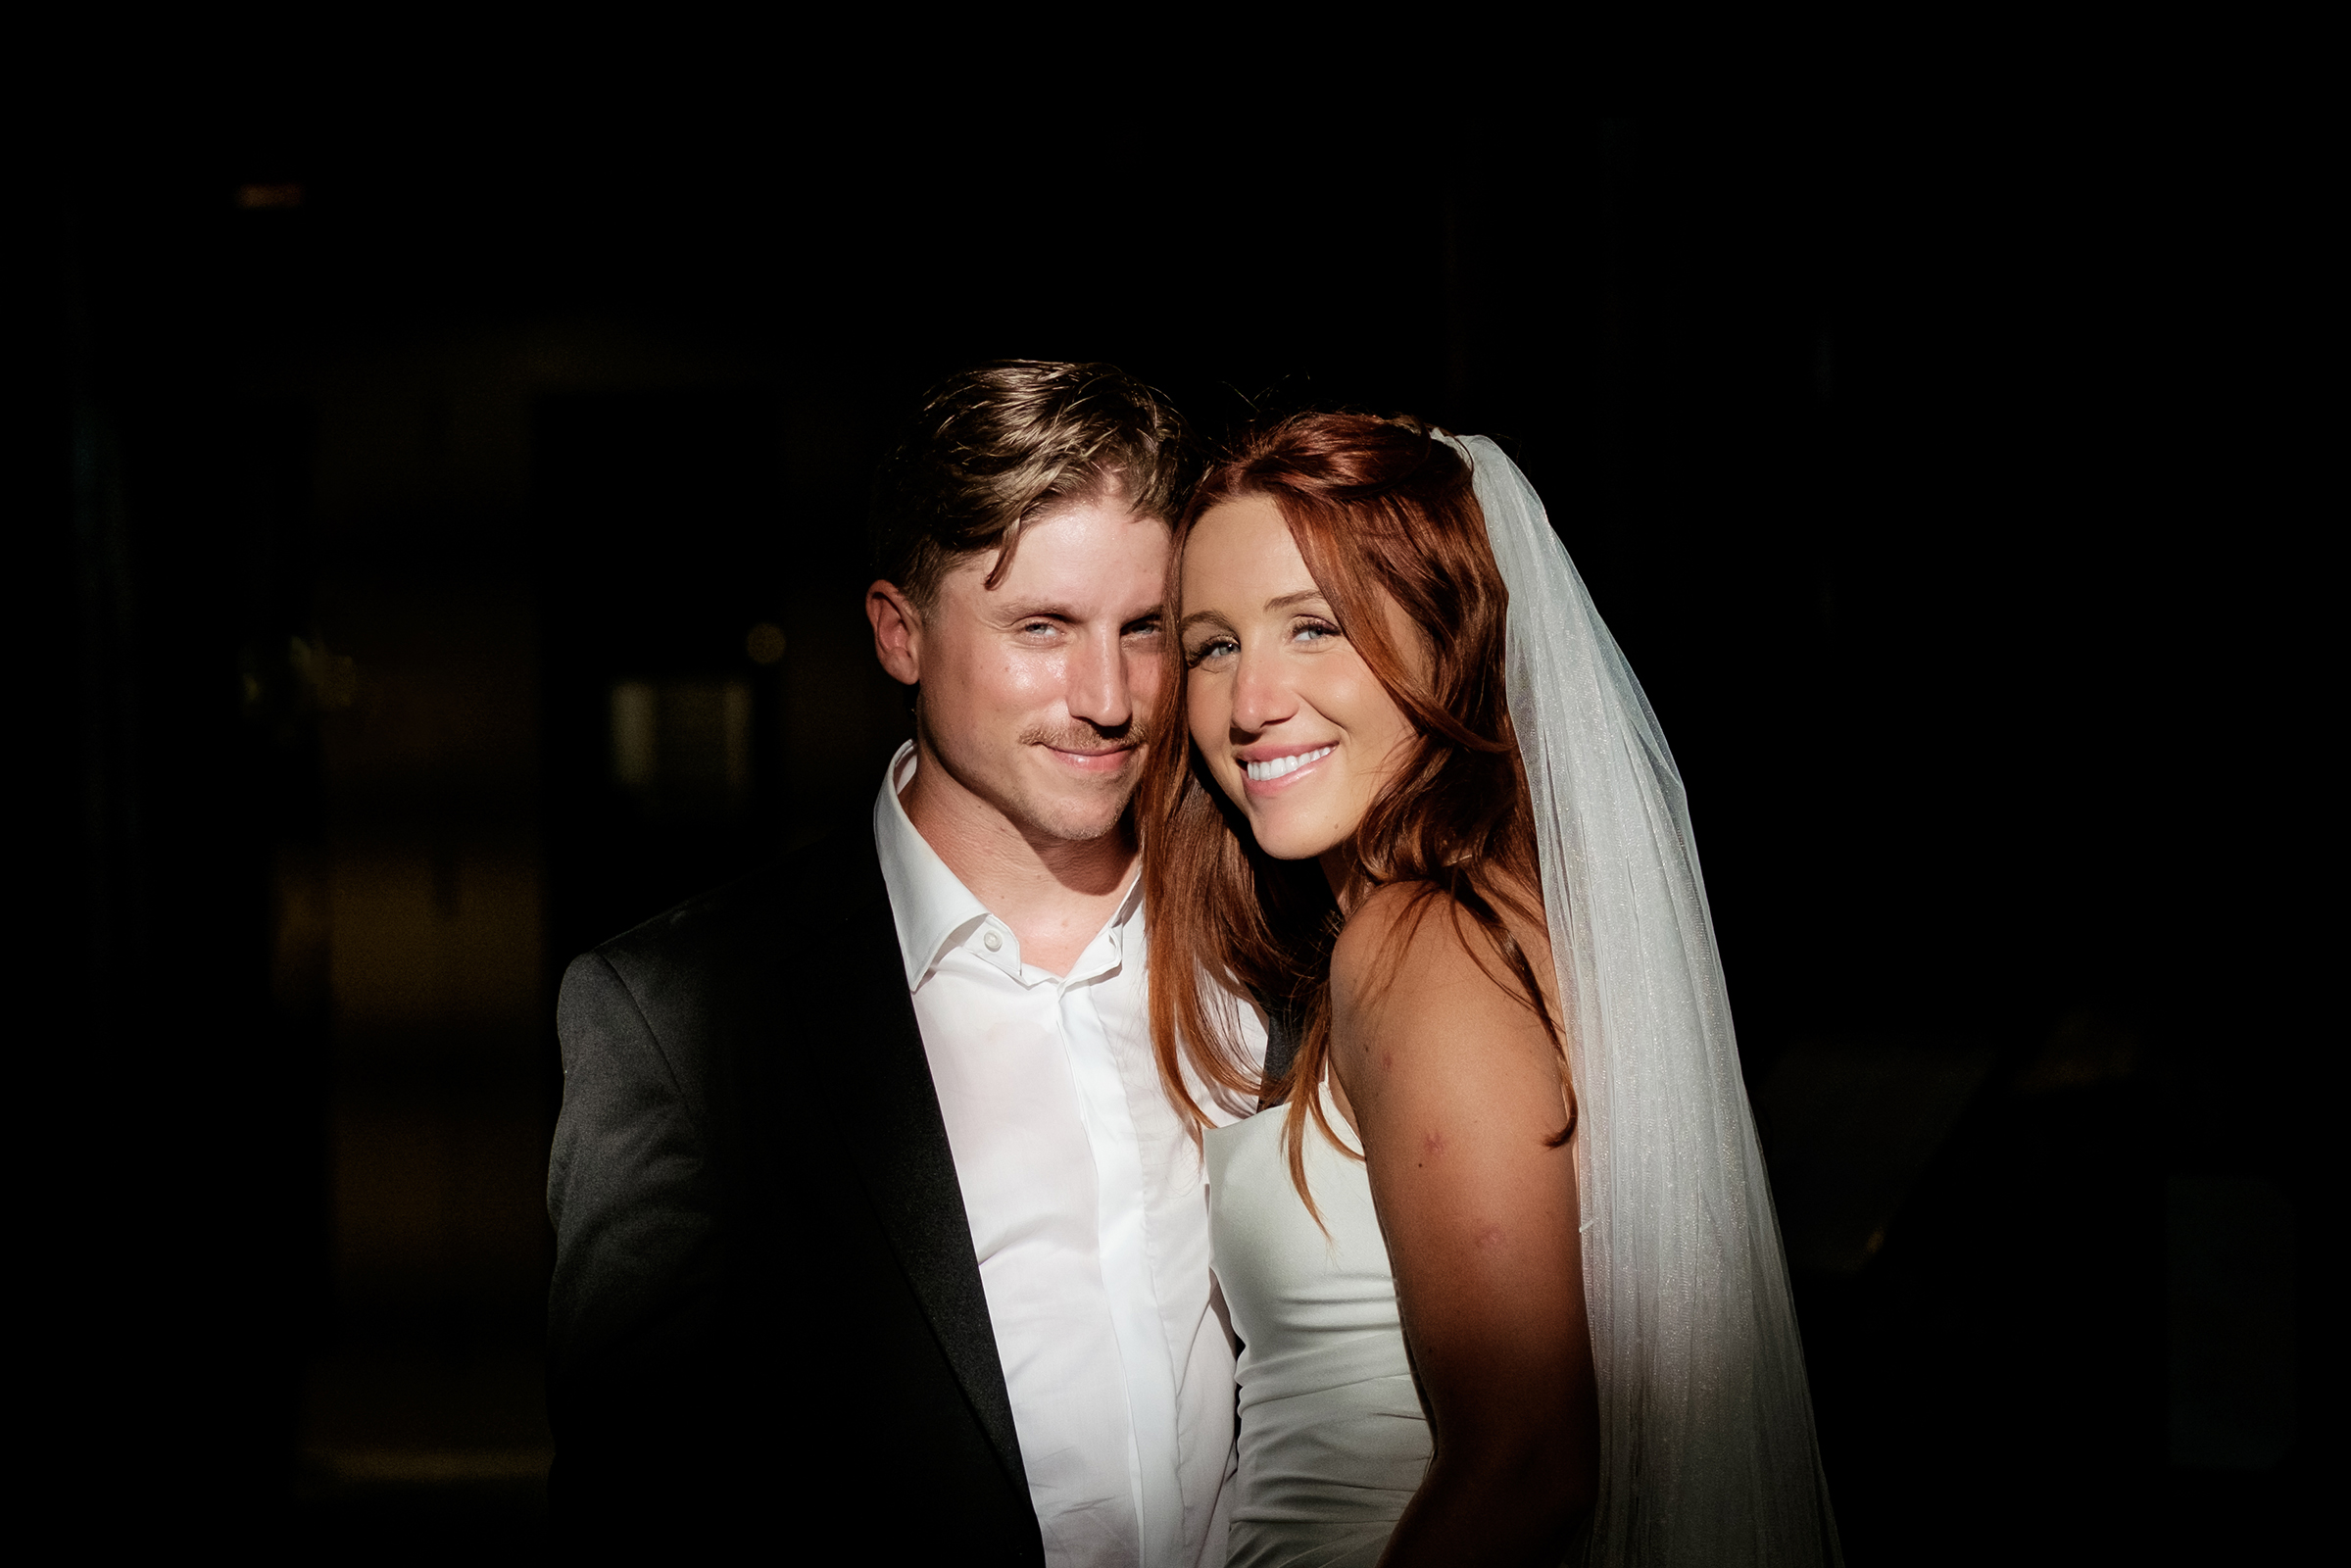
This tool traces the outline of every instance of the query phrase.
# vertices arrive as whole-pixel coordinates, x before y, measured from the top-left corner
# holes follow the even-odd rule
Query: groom
[[[768,871],[689,903],[573,961],[559,1002],[565,1087],[549,1178],[558,1248],[548,1349],[557,1528],[591,1552],[746,1540],[788,1559],[1219,1568],[1234,1407],[1232,1343],[1211,1295],[1201,1173],[1192,1140],[1165,1101],[1150,1049],[1133,792],[1150,732],[1164,674],[1161,593],[1180,481],[1178,424],[1161,398],[1109,367],[1019,362],[980,367],[934,387],[875,490],[877,568],[866,604],[881,663],[916,691],[915,738],[891,763],[870,814]]]

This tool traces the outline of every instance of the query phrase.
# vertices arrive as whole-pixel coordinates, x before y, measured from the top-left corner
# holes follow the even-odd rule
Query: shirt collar
[[[958,879],[909,820],[900,797],[919,761],[914,744],[907,741],[891,760],[874,806],[872,823],[878,856],[890,901],[910,993],[918,988],[948,950],[967,942],[981,925],[993,926],[1010,944],[1012,934]],[[1127,925],[1140,906],[1142,878],[1137,874],[1104,930],[1113,955],[1122,956]],[[1117,961],[1115,957],[1090,964],[1083,958],[1068,979],[1072,984]],[[1005,948],[999,965],[1019,978],[1012,949]],[[992,964],[1000,961],[995,954],[980,953]]]

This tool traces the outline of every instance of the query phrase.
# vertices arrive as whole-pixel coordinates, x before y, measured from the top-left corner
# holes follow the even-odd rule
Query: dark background
[[[1829,1478],[1854,1563],[2269,1557],[2314,1519],[2337,1372],[2315,1262],[2334,1245],[2333,1174],[2318,1157],[2336,1032],[2305,1000],[2333,880],[2330,833],[2310,819],[2325,503],[2309,485],[2322,321],[2304,126],[2123,111],[2035,123],[1902,114],[1316,122],[1217,146],[1130,126],[950,157],[974,124],[662,136],[583,126],[362,147],[287,126],[166,136],[67,162],[31,243],[14,499],[34,891],[20,955],[61,1027],[20,1026],[35,1372],[57,1509],[86,1533],[279,1542],[309,1554],[533,1556],[544,1503],[537,1345],[550,1249],[540,1187],[558,1091],[552,991],[569,955],[863,807],[906,720],[862,625],[862,491],[893,423],[933,376],[984,357],[1108,359],[1165,389],[1211,433],[1257,409],[1346,403],[1495,434],[1531,474],[1678,749],[1796,1279]],[[618,682],[659,694],[659,779],[625,781],[612,726]]]

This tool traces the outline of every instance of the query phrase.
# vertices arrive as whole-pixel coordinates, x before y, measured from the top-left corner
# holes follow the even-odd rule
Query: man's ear
[[[867,590],[865,606],[873,630],[876,656],[882,666],[895,679],[910,687],[920,681],[921,622],[919,613],[898,586],[885,580],[875,580]]]

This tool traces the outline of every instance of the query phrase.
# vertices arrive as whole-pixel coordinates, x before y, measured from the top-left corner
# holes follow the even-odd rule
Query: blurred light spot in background
[[[2076,1007],[2063,1017],[2042,1049],[2014,1078],[2010,1087],[2019,1095],[2041,1096],[2068,1091],[2095,1088],[2128,1080],[2137,1072],[2142,1050],[2136,1033],[2093,1008]]]
[[[1993,1064],[1994,1052],[1975,1044],[1863,1039],[1811,1041],[1793,1048],[1775,1067],[1757,1100],[1768,1142],[1772,1185],[1789,1263],[1798,1268],[1842,1276],[1858,1273],[1881,1250],[1906,1197],[1955,1125]]]
[[[752,788],[753,694],[747,680],[726,679],[691,681],[625,680],[612,685],[611,699],[612,776],[651,815],[706,819],[735,814],[749,806]]]
[[[612,723],[614,781],[633,793],[650,792],[659,770],[656,750],[656,687],[649,681],[626,681],[614,684],[612,695]]]
[[[329,653],[322,641],[315,645],[302,637],[290,640],[289,662],[299,686],[320,711],[335,711],[350,708],[357,695],[358,682],[356,662],[352,657]]]
[[[747,655],[754,662],[763,666],[772,665],[780,662],[788,648],[783,630],[771,622],[763,621],[752,627],[747,635],[745,647]]]
[[[250,183],[239,185],[235,195],[235,205],[241,210],[296,209],[303,205],[304,191],[300,183]]]
[[[2294,1220],[2289,1201],[2274,1183],[2258,1178],[2175,1177],[2168,1183],[2166,1223],[2169,1312],[2170,1451],[2176,1467],[2259,1471],[2278,1464],[2293,1446],[2297,1427],[2294,1289]]]

